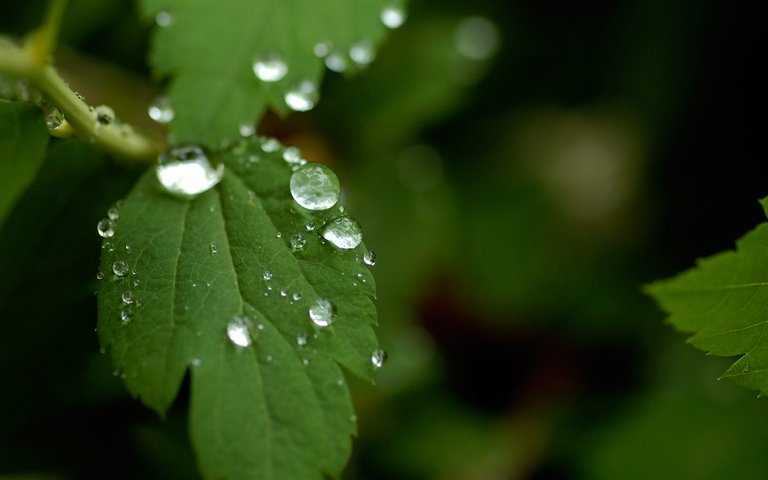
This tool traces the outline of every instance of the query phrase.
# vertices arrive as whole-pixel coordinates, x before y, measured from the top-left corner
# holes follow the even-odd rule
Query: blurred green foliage
[[[684,0],[460,2],[456,0],[413,0],[406,24],[393,33],[370,68],[353,76],[326,74],[321,103],[313,113],[264,120],[260,129],[300,146],[310,159],[333,164],[345,188],[345,205],[363,224],[367,245],[376,251],[380,337],[391,358],[375,386],[353,384],[360,428],[347,479],[764,478],[768,468],[762,448],[768,435],[766,404],[747,391],[714,381],[728,362],[704,357],[684,343],[640,291],[641,285],[692,264],[695,258],[727,248],[762,217],[756,199],[766,194],[761,116],[765,106],[763,60],[756,48],[765,35],[757,0],[729,4]],[[163,423],[130,399],[97,348],[92,291],[99,252],[95,225],[109,205],[125,194],[138,172],[114,166],[92,152],[83,163],[65,161],[69,150],[88,147],[56,140],[37,179],[16,205],[0,232],[0,386],[0,477],[28,474],[44,478],[102,478],[106,467],[114,479],[194,478],[186,428],[184,394]],[[133,2],[71,0],[63,33],[65,45],[149,82],[146,65],[148,25],[140,21]],[[0,31],[20,35],[38,21],[41,0],[4,5]],[[70,82],[89,86],[88,68],[74,70]],[[480,50],[487,58],[466,57]],[[146,103],[132,102],[142,114]],[[132,91],[106,93],[131,97]]]

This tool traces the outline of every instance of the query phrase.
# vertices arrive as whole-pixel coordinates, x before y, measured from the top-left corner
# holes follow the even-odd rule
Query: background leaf
[[[209,3],[172,0],[143,0],[142,5],[145,14],[154,17],[159,11],[170,14],[170,24],[155,31],[152,61],[156,74],[172,77],[170,95],[176,114],[171,130],[180,142],[201,142],[212,146],[237,137],[239,123],[256,121],[269,107],[283,114],[288,111],[284,96],[299,83],[307,80],[318,86],[323,71],[322,60],[314,54],[316,44],[327,43],[352,67],[353,63],[348,52],[355,44],[373,48],[381,39],[385,29],[379,18],[386,0],[295,0],[282,2],[230,0]],[[253,74],[254,57],[266,54],[277,54],[284,62],[288,70],[279,81],[264,83]]]
[[[0,226],[19,195],[26,189],[33,180],[43,160],[48,139],[48,133],[43,120],[43,116],[38,107],[30,103],[12,102],[0,100],[0,132],[4,132],[0,137],[0,169],[3,173],[0,177]]]
[[[768,343],[763,339],[768,324],[766,288],[768,284],[768,223],[763,223],[739,240],[735,251],[728,251],[700,260],[697,267],[670,279],[654,283],[648,289],[664,310],[670,314],[669,321],[681,331],[695,333],[688,341],[699,349],[718,356],[742,356],[722,377],[731,380],[740,385],[763,392],[768,391]],[[768,213],[768,199],[762,199],[762,206]]]
[[[350,450],[350,436],[355,430],[354,413],[340,365],[365,379],[372,376],[371,354],[378,346],[371,327],[376,322],[373,279],[362,261],[363,244],[354,250],[338,250],[305,226],[311,221],[318,226],[339,214],[339,207],[313,213],[294,203],[288,185],[292,170],[280,151],[265,154],[258,140],[240,144],[223,158],[227,170],[221,185],[190,201],[171,197],[159,184],[152,168],[140,181],[121,207],[114,237],[105,240],[100,270],[106,275],[99,287],[99,332],[129,390],[162,415],[175,398],[187,369],[191,364],[191,433],[203,474],[209,478],[321,478],[320,471],[336,477],[345,464]],[[237,315],[248,316],[253,344],[245,349],[234,345],[227,337],[227,324]],[[335,307],[334,323],[325,329],[314,327],[307,310],[319,298],[329,299]],[[291,248],[290,239],[295,234],[303,235],[307,244],[299,251]],[[130,272],[121,277],[113,273],[113,263],[123,261]],[[307,346],[298,345],[297,337],[308,333]],[[122,301],[125,292],[130,292],[132,303]]]

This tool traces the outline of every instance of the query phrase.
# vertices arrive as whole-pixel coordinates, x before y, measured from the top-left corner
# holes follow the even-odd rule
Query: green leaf
[[[768,328],[768,223],[763,223],[736,242],[737,250],[720,253],[699,261],[698,266],[670,279],[657,282],[649,286],[647,290],[670,316],[669,320],[679,331],[695,333],[688,341],[700,349],[717,356],[741,356],[722,376],[740,385],[763,393],[768,392],[768,339],[764,336]],[[768,198],[761,200],[764,211],[768,212]]]
[[[0,173],[0,226],[4,221],[6,216],[18,197],[32,183],[43,160],[49,137],[40,110],[34,105],[30,103],[12,102],[0,100]]]
[[[180,0],[143,0],[142,5],[145,15],[154,16],[159,12],[168,12],[171,20],[167,26],[156,29],[153,45],[152,61],[156,74],[172,77],[170,93],[176,116],[171,128],[179,142],[191,141],[214,145],[237,137],[241,122],[254,122],[270,107],[283,114],[289,110],[285,100],[286,93],[305,80],[319,86],[323,68],[322,60],[315,55],[314,47],[328,41],[350,66],[354,65],[348,53],[353,46],[366,44],[375,47],[382,39],[385,29],[379,17],[388,0],[301,0],[279,1],[257,0],[221,0],[213,2],[191,2]],[[258,80],[253,71],[254,57],[271,53],[276,54],[289,67],[284,77],[274,83]]]
[[[99,286],[99,334],[102,345],[110,348],[115,366],[131,392],[162,415],[174,400],[189,366],[191,374],[190,432],[205,478],[252,479],[321,478],[321,473],[338,477],[350,453],[350,435],[355,432],[354,414],[341,366],[364,378],[372,378],[371,354],[378,346],[372,327],[376,320],[373,278],[361,260],[365,249],[362,244],[353,250],[338,250],[305,226],[311,221],[318,226],[339,214],[340,207],[318,212],[307,211],[293,201],[288,187],[292,169],[280,152],[263,152],[260,141],[243,142],[222,157],[227,170],[220,185],[191,200],[177,199],[163,190],[151,168],[123,202],[113,237],[105,240],[101,264],[104,279]],[[234,345],[227,336],[227,326],[237,314],[250,318],[252,345],[244,348]],[[319,298],[328,299],[335,307],[334,321],[328,328],[316,328],[308,316],[308,308]],[[290,239],[295,234],[303,235],[307,244],[300,250],[291,249]],[[123,277],[113,274],[113,263],[124,261],[129,271]],[[131,292],[134,304],[123,304],[122,293]],[[307,346],[299,346],[296,338],[308,333]]]

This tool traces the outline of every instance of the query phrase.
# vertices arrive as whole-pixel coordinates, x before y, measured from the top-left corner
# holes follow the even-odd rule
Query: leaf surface
[[[175,398],[188,367],[191,373],[190,431],[205,478],[251,479],[322,478],[322,474],[338,476],[347,460],[356,422],[341,366],[364,378],[371,378],[374,369],[369,358],[378,345],[372,327],[376,320],[373,277],[361,260],[365,249],[362,244],[353,250],[339,250],[322,239],[317,230],[307,231],[307,223],[319,226],[339,214],[339,206],[320,212],[307,211],[294,202],[288,189],[292,168],[282,157],[282,151],[264,153],[258,140],[241,143],[222,157],[227,170],[220,185],[191,200],[176,199],[163,190],[151,168],[123,202],[113,237],[105,240],[101,263],[104,278],[99,287],[99,334],[102,344],[111,350],[113,361],[131,393],[163,415]],[[252,344],[245,348],[234,345],[227,336],[227,326],[238,314],[249,317]],[[327,328],[316,327],[307,314],[311,304],[322,297],[335,305],[334,322]],[[293,250],[289,239],[297,233],[307,239],[303,250]],[[128,272],[120,277],[113,272],[114,262],[124,261]],[[296,339],[307,333],[307,344],[302,347]],[[133,303],[123,302],[123,293],[130,292]]]
[[[143,0],[142,5],[145,14],[154,17],[159,12],[170,14],[167,26],[156,28],[151,59],[157,75],[172,77],[170,94],[176,115],[171,128],[179,142],[193,141],[218,146],[221,141],[237,138],[240,123],[256,121],[268,107],[282,114],[289,111],[284,96],[304,80],[318,86],[323,70],[322,59],[315,54],[315,46],[322,43],[332,45],[331,52],[340,55],[349,66],[354,65],[349,53],[351,48],[361,45],[372,48],[380,42],[385,30],[379,16],[389,0],[221,0],[214,2],[178,0]],[[284,77],[272,82],[261,81],[253,72],[254,58],[275,54],[288,67]]]
[[[763,223],[736,242],[736,251],[726,251],[701,260],[696,267],[684,272],[673,278],[657,282],[646,289],[669,315],[669,321],[680,331],[695,334],[688,340],[696,347],[716,356],[741,356],[721,377],[748,388],[758,390],[762,393],[768,392],[768,339],[765,335],[768,325],[768,223]],[[768,213],[768,198],[761,201],[764,210]]]
[[[34,179],[42,163],[48,141],[48,133],[40,111],[34,104],[23,102],[13,102],[0,100],[0,172],[0,226],[4,221],[6,216],[20,194],[24,192]]]

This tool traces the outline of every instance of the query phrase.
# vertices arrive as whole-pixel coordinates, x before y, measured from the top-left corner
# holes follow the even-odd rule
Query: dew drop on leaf
[[[173,16],[169,12],[165,11],[159,11],[155,16],[155,23],[160,27],[166,27],[170,26],[173,22]]]
[[[333,219],[322,227],[321,236],[340,249],[354,249],[361,243],[363,237],[361,228],[358,222],[351,217],[344,215]]]
[[[276,82],[284,78],[288,71],[288,66],[282,58],[277,54],[273,52],[262,54],[254,57],[252,67],[254,73],[259,80],[266,82]]]
[[[218,252],[218,248],[216,243],[215,242],[211,242],[209,245],[209,250],[211,254],[215,254]]]
[[[296,342],[299,347],[303,347],[307,345],[308,337],[307,333],[305,332],[301,332],[297,335],[296,340]]]
[[[372,42],[369,40],[363,40],[352,46],[349,51],[350,58],[358,65],[363,66],[370,64],[373,60],[375,55]]]
[[[333,71],[338,72],[343,72],[347,70],[347,60],[343,53],[339,52],[333,52],[325,58],[324,62],[327,68]]]
[[[301,300],[302,297],[300,293],[298,292],[294,292],[292,295],[292,299],[293,301],[297,301]]]
[[[93,109],[93,114],[96,120],[99,125],[108,125],[112,123],[115,117],[115,114],[112,108],[106,105],[99,105]]]
[[[299,233],[295,233],[297,234],[292,235],[290,241],[291,246],[294,250],[298,251],[302,250],[305,246],[307,241],[305,237]]]
[[[58,108],[54,107],[47,113],[45,119],[47,128],[51,130],[55,130],[60,128],[64,124],[65,120],[64,114]]]
[[[216,169],[212,167],[205,153],[199,146],[177,146],[169,149],[160,155],[156,173],[157,177],[161,184],[169,193],[186,198],[192,198],[209,190],[221,181],[224,171],[224,165],[220,164]]]
[[[123,292],[121,296],[123,303],[128,304],[133,304],[134,302],[134,298],[132,292],[129,290],[127,290]]]
[[[100,220],[97,226],[97,230],[100,236],[104,238],[109,238],[113,237],[115,233],[114,230],[114,225],[113,221],[108,218]]]
[[[267,270],[265,270],[262,275],[262,278],[267,281],[271,280],[273,275],[271,271]]]
[[[128,272],[128,267],[124,261],[118,260],[113,263],[112,268],[114,274],[120,277],[125,276]]]
[[[251,345],[251,337],[249,329],[250,324],[250,320],[247,316],[238,314],[234,316],[227,326],[227,335],[231,342],[237,346],[244,348]]]
[[[334,206],[338,201],[340,194],[340,185],[337,177],[331,169],[324,165],[317,163],[310,163],[301,167],[292,174],[290,181],[290,192],[296,202],[303,207],[310,210],[325,210]]]
[[[241,123],[238,128],[240,136],[245,137],[249,137],[255,134],[256,127],[254,123],[246,121]]]
[[[305,80],[300,82],[285,94],[284,99],[288,107],[295,111],[309,111],[314,107],[319,97],[316,85],[311,81]]]
[[[313,52],[317,57],[322,58],[326,57],[330,52],[331,48],[331,44],[328,42],[321,42],[316,44],[313,48]]]
[[[381,368],[385,364],[388,357],[386,351],[382,350],[377,350],[372,353],[371,359],[371,363],[377,368]]]
[[[381,21],[387,28],[394,29],[398,28],[406,21],[406,12],[398,5],[390,5],[381,10],[380,17]]]
[[[152,101],[148,108],[148,114],[151,119],[160,124],[168,124],[175,118],[175,112],[169,98],[166,96],[159,96]]]
[[[375,266],[377,258],[375,252],[368,250],[363,256],[363,260],[366,265],[371,266]]]
[[[121,311],[120,316],[122,321],[127,323],[128,322],[129,322],[133,314],[133,310],[132,307],[127,305]]]
[[[261,145],[261,150],[266,153],[270,153],[279,150],[281,146],[280,142],[276,139],[272,138],[267,138]]]
[[[327,327],[332,323],[333,317],[333,305],[329,300],[322,298],[318,298],[309,309],[308,312],[310,318],[314,324],[321,328]]]

